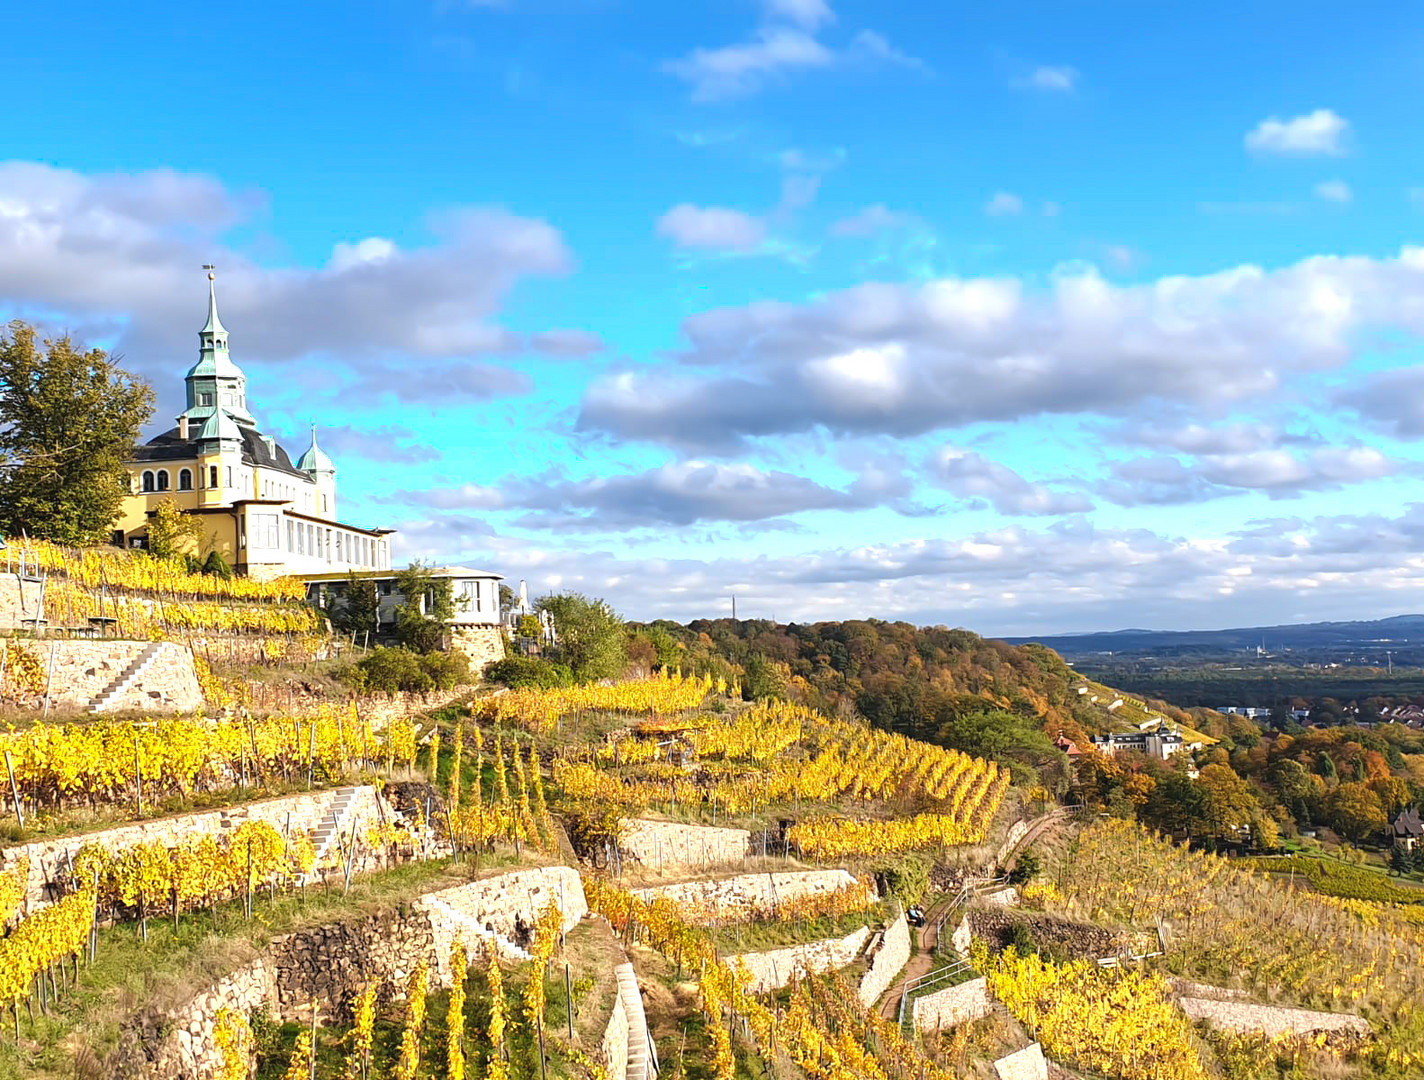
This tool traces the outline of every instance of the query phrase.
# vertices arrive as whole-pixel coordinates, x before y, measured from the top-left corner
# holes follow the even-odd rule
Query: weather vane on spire
[[[215,264],[204,264],[202,268],[207,272],[207,277],[211,282],[215,279]]]

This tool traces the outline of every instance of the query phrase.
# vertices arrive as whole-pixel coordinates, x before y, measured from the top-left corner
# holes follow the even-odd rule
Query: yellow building
[[[364,529],[337,521],[336,467],[318,445],[314,425],[311,445],[294,465],[283,447],[259,431],[246,401],[245,375],[230,358],[227,332],[219,320],[213,272],[208,273],[210,292],[207,322],[200,332],[200,357],[185,377],[186,407],[173,427],[138,448],[129,466],[133,485],[115,525],[115,542],[123,546],[145,546],[149,518],[159,503],[170,498],[187,513],[201,517],[208,539],[199,555],[216,549],[235,570],[256,577],[390,569],[390,529]]]

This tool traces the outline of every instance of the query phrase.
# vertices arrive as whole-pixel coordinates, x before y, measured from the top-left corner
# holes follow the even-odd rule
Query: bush
[[[484,675],[486,680],[503,684],[511,688],[532,687],[542,689],[551,689],[569,686],[574,682],[573,674],[569,666],[533,657],[510,656],[485,667]]]
[[[1009,883],[1015,885],[1022,885],[1032,880],[1040,873],[1040,859],[1031,851],[1025,851],[1019,855],[1014,867],[1007,875]]]
[[[875,874],[882,895],[894,897],[906,906],[918,903],[928,891],[930,863],[919,856],[909,855],[894,864],[876,869]]]
[[[424,674],[430,679],[434,689],[447,690],[471,682],[470,660],[467,654],[459,651],[425,653],[419,657],[419,664]]]

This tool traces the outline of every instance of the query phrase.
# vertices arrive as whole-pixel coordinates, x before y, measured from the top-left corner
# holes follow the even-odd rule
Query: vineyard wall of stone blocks
[[[858,880],[845,869],[796,871],[738,875],[720,879],[704,879],[632,889],[633,895],[648,901],[665,896],[676,903],[716,913],[723,912],[730,916],[775,917],[778,904],[810,896],[829,895],[855,886]]]
[[[595,1059],[603,1066],[606,1076],[615,1080],[625,1076],[630,1042],[630,1024],[627,1012],[620,997],[615,991],[613,1008]]]
[[[862,927],[843,937],[828,939],[767,951],[742,954],[728,959],[731,964],[743,966],[747,972],[750,989],[755,993],[767,993],[790,984],[793,979],[811,974],[819,974],[843,968],[854,962],[864,948],[871,934],[869,927]]]
[[[625,862],[635,861],[648,871],[699,869],[740,864],[750,853],[750,831],[742,829],[692,825],[642,819],[629,819],[624,822],[619,844],[620,852]]]
[[[913,1001],[913,1021],[916,1032],[923,1033],[948,1028],[979,1019],[993,1011],[994,1005],[987,988],[987,979],[980,977],[953,987],[917,998]]]
[[[178,643],[108,640],[35,639],[6,641],[5,697],[30,706],[41,706],[48,686],[50,709],[61,713],[85,710],[152,644],[155,654],[124,693],[106,704],[109,711],[180,712],[201,710],[203,698],[190,650]],[[31,669],[39,673],[26,681],[20,676],[22,651]]]
[[[869,964],[857,988],[857,997],[864,1007],[871,1010],[886,991],[909,960],[911,955],[911,937],[907,920],[903,909],[885,930],[880,943],[870,955]]]
[[[409,974],[423,961],[430,970],[430,990],[449,988],[452,977],[448,959],[457,940],[474,956],[492,947],[509,959],[528,956],[513,937],[520,925],[532,927],[550,900],[560,903],[565,930],[572,929],[588,911],[578,873],[570,867],[554,866],[508,872],[421,896],[408,905],[305,929],[273,939],[254,960],[170,1010],[148,1010],[129,1021],[122,1041],[123,1080],[209,1080],[220,1060],[213,1037],[218,1012],[226,1006],[245,1014],[264,1003],[278,1020],[309,1022],[312,1001],[317,1001],[327,1021],[348,1021],[349,1003],[373,979],[383,1003],[401,998]],[[625,1015],[622,1053],[626,1062],[627,1042]],[[611,1050],[617,1051],[615,1030]]]
[[[88,833],[12,846],[0,853],[0,870],[23,858],[29,858],[27,901],[31,905],[48,900],[48,886],[83,846],[92,842],[115,852],[141,843],[158,841],[169,848],[206,833],[221,834],[248,820],[263,820],[279,830],[294,833],[311,831],[325,818],[337,793],[335,788],[320,791],[251,802],[224,808],[132,823]],[[374,786],[358,787],[344,821],[346,832],[354,824],[360,837],[368,827],[379,824],[382,813]]]

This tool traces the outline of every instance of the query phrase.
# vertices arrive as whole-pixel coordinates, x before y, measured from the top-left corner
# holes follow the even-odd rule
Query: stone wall
[[[871,933],[868,927],[863,927],[842,938],[827,939],[768,951],[742,954],[726,958],[730,966],[743,965],[749,977],[750,988],[756,993],[765,993],[788,985],[794,977],[821,973],[846,967],[858,957]]]
[[[858,880],[846,870],[827,870],[750,874],[645,887],[632,890],[633,894],[645,900],[665,897],[700,912],[728,918],[775,917],[778,903],[813,895],[833,893],[856,885]]]
[[[158,645],[153,659],[126,692],[105,706],[108,711],[176,712],[201,710],[203,701],[190,650],[177,643],[115,640],[43,639],[8,640],[4,645],[6,654],[23,647],[39,662],[43,680],[48,681],[51,710],[63,712],[85,711],[150,644]],[[37,693],[22,693],[7,654],[5,689],[7,697],[35,707],[43,704],[44,682]]]
[[[597,1062],[602,1065],[609,1080],[620,1080],[626,1075],[630,1033],[629,1019],[620,997],[615,993],[614,1006],[596,1057]]]
[[[46,900],[47,884],[84,844],[95,843],[113,852],[144,842],[158,841],[168,847],[204,833],[221,834],[247,820],[265,820],[281,831],[309,832],[325,818],[338,789],[328,790],[240,804],[222,809],[161,818],[73,836],[7,847],[0,854],[0,870],[22,857],[29,857],[28,902],[34,903]],[[374,787],[360,788],[345,820],[346,828],[354,821],[361,832],[381,816]]]
[[[651,870],[699,868],[742,863],[749,854],[750,834],[747,830],[682,824],[644,819],[624,820],[618,849],[625,862],[632,860]]]
[[[499,627],[489,626],[461,627],[456,626],[450,631],[448,647],[451,651],[459,651],[469,657],[472,672],[479,674],[489,664],[505,658],[504,637]]]
[[[953,987],[917,998],[913,1002],[913,1019],[915,1030],[920,1033],[948,1028],[986,1016],[994,1009],[988,993],[986,979],[981,977]]]
[[[456,939],[476,954],[491,945],[510,958],[528,957],[518,944],[503,936],[504,929],[533,923],[551,898],[562,899],[565,930],[577,924],[587,909],[580,879],[572,867],[556,866],[508,872],[421,896],[409,904],[273,938],[258,959],[172,1010],[139,1016],[128,1027],[119,1052],[123,1078],[154,1080],[206,1080],[217,1060],[212,1031],[218,1010],[225,1005],[246,1011],[265,1002],[279,1020],[309,1021],[311,1000],[320,1002],[327,1016],[345,1014],[354,995],[374,979],[382,1002],[400,998],[409,973],[423,960],[429,967],[431,988],[446,988],[451,982],[448,957]]]
[[[1007,858],[1014,848],[1027,834],[1030,827],[1027,821],[1021,819],[1014,822],[1008,830],[1005,840],[996,853],[995,864],[1002,866]]]
[[[858,999],[867,1008],[872,1008],[889,987],[911,956],[911,938],[905,913],[901,911],[898,916],[886,929],[879,945],[870,955],[869,965],[858,986]]]
[[[999,1080],[1048,1080],[1048,1072],[1047,1063],[1039,1043],[1035,1042],[1023,1049],[994,1061],[994,1069]]]
[[[211,1077],[222,1063],[222,1055],[215,1043],[213,1031],[218,1013],[225,1007],[246,1018],[254,1008],[275,999],[277,990],[275,968],[264,958],[259,958],[222,979],[178,1009],[162,1014],[149,1012],[125,1032],[118,1051],[120,1077],[157,1077],[174,1078]]]
[[[1177,1000],[1184,1013],[1194,1021],[1203,1021],[1220,1030],[1244,1034],[1259,1034],[1268,1039],[1296,1036],[1306,1036],[1318,1033],[1353,1036],[1367,1036],[1370,1032],[1369,1022],[1358,1016],[1272,1006],[1261,1004],[1193,997],[1182,997]]]

